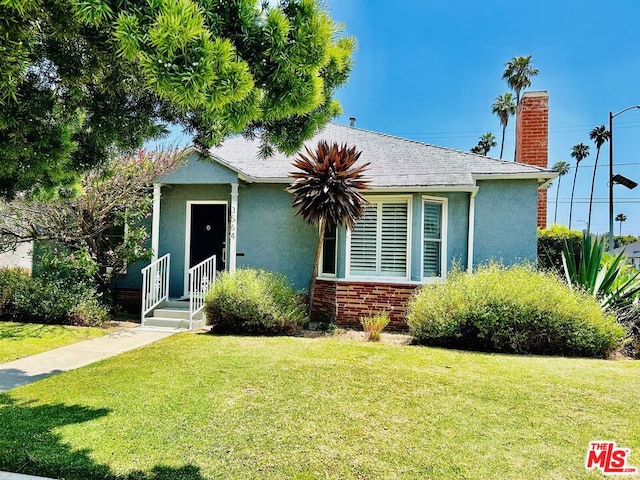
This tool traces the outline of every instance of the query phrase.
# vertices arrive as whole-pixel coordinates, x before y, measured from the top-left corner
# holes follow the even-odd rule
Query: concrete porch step
[[[160,308],[166,308],[185,309],[189,310],[189,300],[165,300],[160,306]]]
[[[162,308],[157,308],[152,311],[152,316],[155,317],[171,318],[182,319],[187,319],[188,321],[189,315],[189,311],[188,307],[185,309],[172,308],[160,307]]]
[[[188,315],[186,319],[176,318],[172,318],[153,316],[151,317],[147,317],[144,321],[144,327],[161,327],[179,329],[189,329]],[[193,319],[193,329],[199,329],[205,327],[205,322],[204,318]]]

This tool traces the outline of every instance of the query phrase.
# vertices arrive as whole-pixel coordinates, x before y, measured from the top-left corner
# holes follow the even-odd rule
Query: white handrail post
[[[194,316],[203,310],[206,296],[215,283],[216,267],[216,256],[214,255],[194,266],[189,269],[188,276],[189,293],[190,297],[189,304],[189,328],[193,329],[193,320]]]
[[[143,326],[147,314],[163,301],[168,299],[169,291],[170,254],[167,254],[162,257],[154,261],[146,267],[142,269],[141,273],[143,278],[142,285],[142,316],[141,321]]]

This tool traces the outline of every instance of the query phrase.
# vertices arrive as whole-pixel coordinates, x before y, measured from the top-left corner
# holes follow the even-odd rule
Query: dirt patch
[[[353,330],[345,330],[339,329],[332,333],[315,330],[303,330],[300,335],[306,338],[334,338],[346,341],[351,341],[364,342],[364,332]],[[414,337],[405,334],[393,333],[382,333],[380,343],[395,345],[410,345],[414,344]]]

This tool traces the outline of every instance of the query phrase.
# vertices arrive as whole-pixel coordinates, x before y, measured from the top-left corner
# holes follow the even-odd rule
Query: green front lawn
[[[599,473],[586,473],[584,463],[589,440],[612,440],[631,450],[630,464],[640,466],[640,362],[508,356],[353,342],[328,339],[225,337],[182,333],[146,347],[0,395],[0,469],[71,479],[123,478],[128,480],[279,479],[558,479],[603,478]]]
[[[47,325],[28,323],[4,322],[0,321],[0,364],[27,356],[32,355],[87,339],[98,337],[104,334],[105,330],[98,328],[78,327],[54,325]]]

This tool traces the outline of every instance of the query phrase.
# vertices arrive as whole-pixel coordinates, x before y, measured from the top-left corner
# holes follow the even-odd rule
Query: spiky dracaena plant
[[[341,225],[352,230],[357,219],[364,213],[363,206],[366,202],[360,191],[368,188],[369,182],[363,175],[370,163],[354,166],[362,152],[344,144],[340,145],[321,140],[314,152],[305,146],[305,152],[301,152],[292,165],[298,169],[288,175],[294,180],[288,191],[294,195],[293,206],[309,225],[319,225],[319,235],[309,290],[309,314],[313,306],[313,298],[321,251],[326,228]]]

